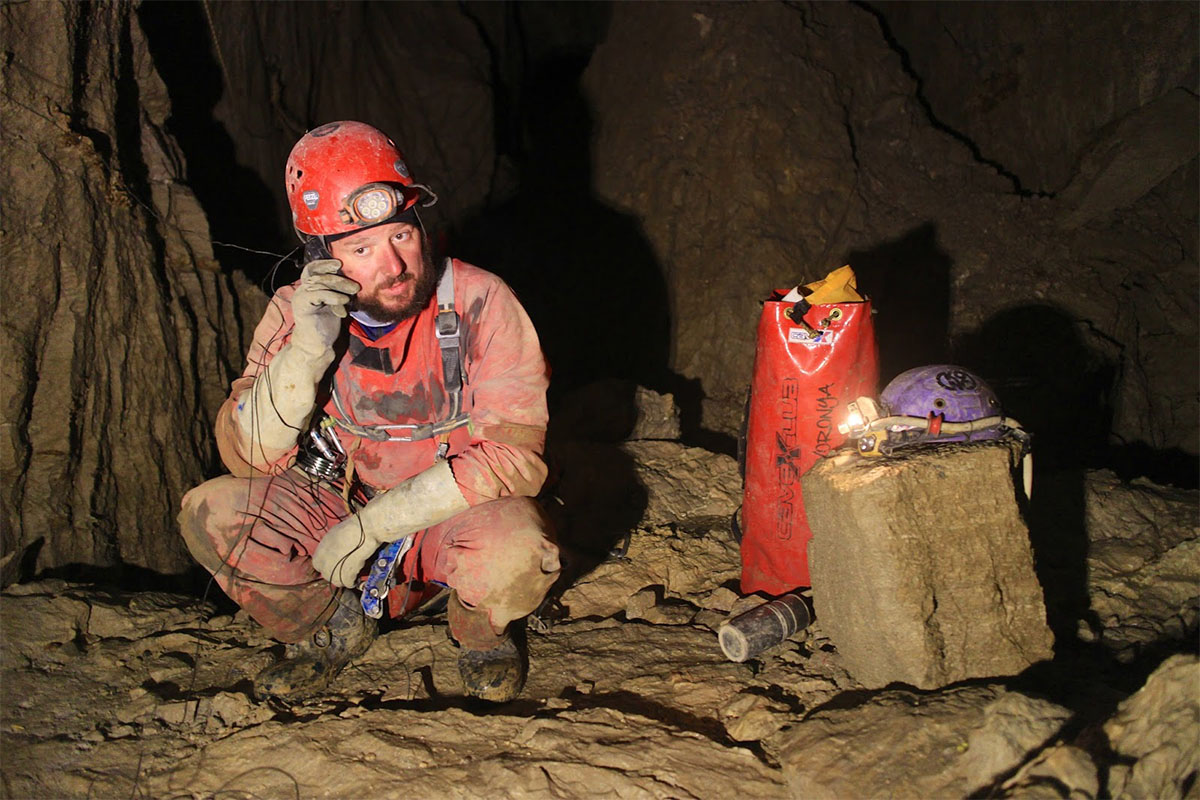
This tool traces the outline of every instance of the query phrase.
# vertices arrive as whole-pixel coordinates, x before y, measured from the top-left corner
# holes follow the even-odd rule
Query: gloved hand
[[[331,349],[341,331],[342,320],[347,316],[347,304],[361,288],[358,283],[337,273],[342,263],[336,259],[322,259],[309,262],[303,269],[300,282],[291,300],[295,328],[292,333],[290,342],[297,348],[316,359],[328,356],[325,362],[326,368],[332,356]]]
[[[467,509],[468,505],[457,485],[448,462],[440,461],[433,466],[369,501],[361,510],[329,529],[312,556],[313,567],[334,585],[351,588],[356,586],[358,577],[364,565],[382,545],[441,522]]]
[[[316,385],[334,358],[333,345],[341,331],[342,321],[347,315],[347,305],[360,288],[358,283],[337,273],[342,263],[335,259],[314,260],[306,265],[291,301],[294,323],[290,339],[276,354],[251,387],[238,398],[238,423],[249,441],[243,450],[256,459],[265,456],[268,461],[282,454],[295,445],[299,434],[306,428],[315,406]]]

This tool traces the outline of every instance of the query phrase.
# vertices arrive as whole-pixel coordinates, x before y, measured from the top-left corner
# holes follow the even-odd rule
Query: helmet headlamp
[[[362,227],[376,224],[391,218],[405,203],[404,194],[397,188],[385,183],[376,182],[366,184],[353,192],[349,197],[344,207],[338,211],[343,223],[356,225]]]
[[[847,415],[844,421],[838,425],[838,431],[842,434],[854,437],[863,435],[868,429],[871,423],[880,418],[880,411],[872,398],[863,396],[847,404]]]

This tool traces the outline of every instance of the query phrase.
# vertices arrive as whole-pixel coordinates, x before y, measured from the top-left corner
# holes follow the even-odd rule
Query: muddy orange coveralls
[[[325,380],[325,413],[357,426],[389,426],[402,434],[381,441],[339,433],[353,465],[354,477],[367,492],[390,489],[434,464],[441,448],[469,509],[419,533],[399,568],[390,604],[393,616],[406,612],[420,598],[420,586],[441,583],[455,589],[463,603],[486,611],[496,631],[535,610],[561,569],[551,527],[535,499],[548,473],[542,457],[547,419],[548,370],[533,326],[512,291],[497,276],[464,262],[452,260],[455,311],[459,314],[462,375],[461,407],[470,422],[435,438],[404,442],[405,427],[444,421],[451,406],[436,327],[436,302],[373,341],[358,321],[349,323],[348,345]],[[294,465],[296,449],[273,459],[253,442],[237,421],[238,399],[288,340],[293,326],[290,299],[296,284],[279,289],[257,327],[244,371],[217,415],[216,434],[222,460],[232,473],[206,482],[185,495],[179,520],[183,537],[196,560],[211,572],[225,592],[278,640],[291,643],[314,633],[332,613],[338,589],[315,572],[310,558],[326,531],[350,515],[339,485],[316,480]]]

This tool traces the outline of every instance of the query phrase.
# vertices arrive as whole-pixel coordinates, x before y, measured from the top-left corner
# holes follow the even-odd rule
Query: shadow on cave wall
[[[1021,422],[1034,436],[1039,468],[1053,470],[1103,466],[1107,459],[1108,435],[1112,425],[1118,376],[1116,364],[1086,345],[1073,318],[1065,311],[1048,303],[1010,308],[988,319],[979,330],[960,338],[955,347],[955,359],[979,373],[997,393],[1005,413]]]
[[[936,225],[927,222],[894,240],[865,251],[852,251],[846,259],[856,272],[859,289],[869,297],[876,312],[875,325],[879,356],[880,390],[897,374],[914,367],[947,362],[949,353],[948,340],[950,305],[950,273],[953,262],[938,243]]]
[[[664,275],[636,219],[602,203],[592,190],[590,148],[592,116],[578,83],[590,54],[569,54],[548,58],[534,68],[522,92],[523,147],[516,159],[520,182],[512,198],[464,222],[453,235],[453,250],[465,259],[497,273],[513,287],[535,323],[553,370],[552,400],[556,402],[572,391],[600,378],[623,378],[661,391],[669,381],[670,312]]]
[[[547,452],[557,484],[552,490],[565,500],[566,543],[598,556],[614,544],[616,537],[638,525],[647,500],[628,455],[609,445],[626,437],[636,419],[634,388],[639,384],[662,392],[676,389],[669,367],[671,327],[670,307],[664,275],[637,220],[602,203],[592,189],[590,151],[592,115],[579,83],[591,51],[574,51],[547,56],[532,66],[518,93],[518,145],[511,154],[518,171],[518,185],[510,198],[462,223],[452,234],[452,253],[499,274],[514,289],[534,323],[552,371],[550,394],[551,422]],[[598,404],[604,407],[602,416],[590,413]],[[682,407],[689,399],[676,397]]]
[[[1005,414],[1019,421],[1033,436],[1035,475],[1033,498],[1028,508],[1028,520],[1039,580],[1044,588],[1048,621],[1059,642],[1073,641],[1079,619],[1094,621],[1087,590],[1086,469],[1104,464],[1115,399],[1117,368],[1110,360],[1088,347],[1070,315],[1053,305],[1041,304],[1011,308],[991,317],[979,330],[961,338],[955,345],[955,360],[978,372],[995,390]]]
[[[294,245],[294,237],[279,228],[276,210],[279,199],[254,171],[238,164],[235,143],[223,125],[214,116],[213,109],[227,88],[213,48],[212,34],[201,3],[189,0],[166,3],[142,3],[137,12],[155,66],[167,88],[172,110],[165,126],[181,148],[186,159],[186,179],[204,210],[219,261],[226,270],[239,269],[260,285],[270,269],[274,259],[240,249],[246,247],[274,249],[283,252]]]

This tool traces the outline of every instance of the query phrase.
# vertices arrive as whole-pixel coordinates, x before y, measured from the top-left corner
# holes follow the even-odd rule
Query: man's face
[[[415,315],[425,307],[435,291],[438,277],[432,263],[431,254],[425,244],[419,228],[407,222],[396,222],[372,227],[333,242],[331,246],[331,254],[342,263],[341,273],[359,284],[361,288],[356,297],[356,308],[365,312],[378,322],[397,322]]]

